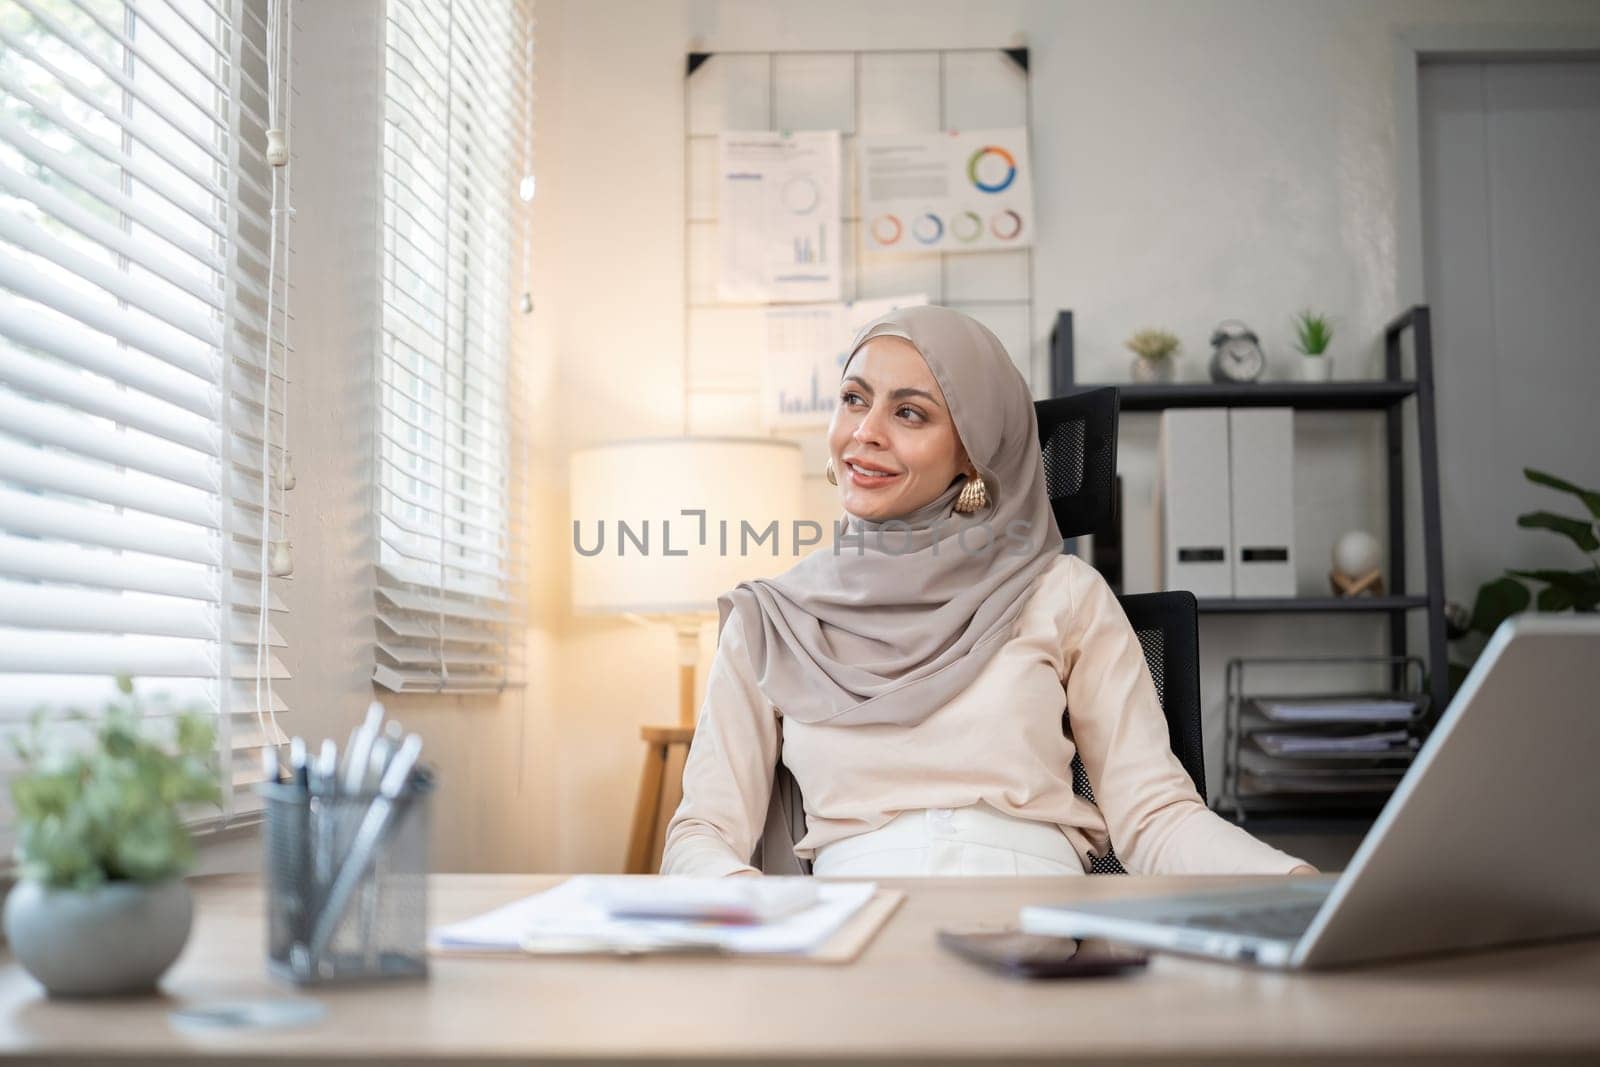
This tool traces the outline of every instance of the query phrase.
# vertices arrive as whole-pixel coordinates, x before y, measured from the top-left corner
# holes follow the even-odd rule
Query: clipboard
[[[584,947],[567,950],[542,949],[535,951],[453,947],[429,942],[428,955],[440,958],[471,958],[513,960],[548,959],[598,959],[611,958],[635,960],[651,957],[662,957],[675,960],[752,961],[797,963],[848,964],[858,958],[905,899],[906,891],[878,888],[872,897],[819,947],[807,953],[774,953],[732,952],[700,946],[629,950]]]

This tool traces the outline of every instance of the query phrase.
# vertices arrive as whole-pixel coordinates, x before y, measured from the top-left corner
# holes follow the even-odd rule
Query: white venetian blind
[[[0,730],[10,730],[36,708],[97,710],[114,693],[113,676],[132,675],[137,693],[215,712],[227,783],[224,817],[252,808],[261,745],[279,739],[256,705],[256,638],[258,618],[270,181],[264,159],[266,0],[5,0],[0,5]],[[281,420],[283,350],[272,351],[271,418]],[[281,680],[286,672],[274,653],[266,671]],[[269,611],[283,610],[269,591]]]
[[[522,445],[517,358],[512,344],[514,242],[520,222],[518,187],[526,164],[525,133],[531,120],[530,71],[533,27],[527,3],[509,0],[389,0],[386,16],[382,320],[377,439],[375,443],[377,550],[375,682],[392,691],[489,691],[520,682],[520,669]]]

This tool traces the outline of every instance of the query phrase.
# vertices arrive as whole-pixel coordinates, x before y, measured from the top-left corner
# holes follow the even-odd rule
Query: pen
[[[384,712],[383,704],[374,700],[368,707],[365,719],[352,738],[347,755],[349,762],[346,768],[344,786],[346,793],[357,794],[363,791],[371,748],[380,731]]]
[[[331,794],[337,791],[337,774],[338,756],[336,743],[329,737],[323,741],[316,765],[317,791]]]
[[[381,855],[375,858],[372,871],[361,880],[358,913],[359,942],[365,969],[371,970],[374,964],[372,939],[378,905],[379,883],[383,864]],[[383,734],[373,742],[368,767],[368,773],[363,782],[363,796],[378,789],[383,779],[392,752],[396,752],[397,746],[392,745],[388,737],[387,725]]]
[[[309,788],[309,769],[307,759],[307,749],[305,741],[300,736],[296,736],[291,739],[290,754],[290,766],[292,783],[303,793],[307,792]]]
[[[294,736],[290,744],[290,783],[295,791],[294,795],[296,840],[293,849],[293,875],[291,879],[290,909],[287,917],[290,935],[290,958],[294,960],[310,932],[311,912],[307,889],[311,852],[310,838],[312,827],[306,745],[302,737]]]
[[[366,876],[391,825],[403,807],[400,801],[419,758],[422,745],[420,736],[413,734],[407,736],[395,756],[389,763],[378,786],[378,795],[372,799],[362,818],[351,849],[340,868],[316,920],[312,937],[312,958],[320,961],[351,903],[357,887]]]

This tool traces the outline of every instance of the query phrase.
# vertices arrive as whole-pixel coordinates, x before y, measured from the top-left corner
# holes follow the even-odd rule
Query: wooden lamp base
[[[643,726],[640,731],[646,750],[624,868],[627,874],[651,874],[658,872],[664,847],[667,826],[682,799],[682,778],[687,756],[695,731],[695,673],[699,655],[699,618],[676,619],[679,653],[679,725],[670,727]]]
[[[1383,585],[1380,570],[1375,568],[1359,576],[1350,576],[1336,570],[1330,570],[1329,575],[1330,584],[1334,593],[1339,596],[1357,596],[1362,595],[1383,596]]]

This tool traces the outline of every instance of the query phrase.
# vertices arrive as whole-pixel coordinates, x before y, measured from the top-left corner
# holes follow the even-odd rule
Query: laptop
[[[1314,969],[1423,954],[1600,933],[1600,616],[1529,614],[1502,622],[1341,876],[1293,879],[1268,888],[1026,907],[1019,918],[1025,932],[1073,937],[1102,937],[1156,949],[1285,969]]]

